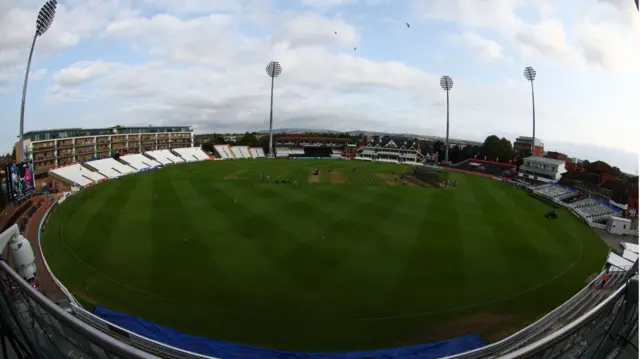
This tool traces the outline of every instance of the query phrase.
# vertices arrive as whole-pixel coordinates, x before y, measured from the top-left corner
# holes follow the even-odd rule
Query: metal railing
[[[30,286],[4,261],[0,261],[0,326],[10,345],[18,357],[58,358],[207,358],[201,355],[184,351],[140,336],[108,323],[72,304],[72,313],[59,307]],[[525,346],[520,345],[536,330],[535,324],[497,343],[449,358],[605,358],[626,342],[631,333],[637,329],[638,311],[638,285],[637,275],[614,290],[613,294],[575,320],[534,342]],[[543,318],[552,318],[569,305],[574,305],[581,292]]]
[[[144,359],[157,357],[127,344],[96,329],[57,306],[32,287],[13,270],[4,260],[0,260],[0,325],[2,329],[2,348],[4,357],[8,357],[6,343],[10,345],[14,353],[21,358],[136,358]]]
[[[637,276],[626,284],[617,289],[615,293],[579,318],[536,342],[507,354],[503,358],[555,358],[559,357],[580,358],[604,358],[609,356],[620,343],[626,343],[631,333],[637,329],[638,313],[637,299],[638,295],[638,283]]]

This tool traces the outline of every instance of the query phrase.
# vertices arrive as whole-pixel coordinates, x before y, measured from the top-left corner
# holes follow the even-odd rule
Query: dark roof
[[[151,125],[149,126],[117,126],[94,128],[62,128],[41,130],[29,131],[24,133],[24,137],[25,136],[33,134],[53,132],[68,131],[79,131],[83,130],[87,131],[104,130],[123,129],[132,128],[137,129],[150,128],[148,127],[155,128],[164,128],[187,127],[192,127],[184,125],[168,126],[157,126]]]
[[[81,130],[81,128],[60,128],[56,129],[52,129],[40,130],[30,131],[24,132],[24,136],[30,135],[31,134],[46,133],[50,132],[67,131],[74,131]]]
[[[612,167],[606,163],[602,161],[596,161],[585,165],[585,170],[589,172],[596,173],[601,173],[616,174]]]

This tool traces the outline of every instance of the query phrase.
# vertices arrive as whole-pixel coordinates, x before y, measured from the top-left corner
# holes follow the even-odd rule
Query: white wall
[[[629,220],[617,217],[612,216],[607,226],[607,231],[610,233],[620,235],[628,235],[630,230],[630,226],[631,222]]]
[[[555,175],[555,180],[556,182],[560,180],[562,174],[566,173],[567,171],[564,163],[560,165],[559,165],[557,169],[557,171]]]

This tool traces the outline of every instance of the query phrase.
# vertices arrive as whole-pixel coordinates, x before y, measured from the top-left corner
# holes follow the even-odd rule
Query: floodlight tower
[[[446,130],[445,153],[445,162],[448,163],[449,161],[449,92],[453,86],[453,81],[450,77],[445,75],[441,77],[440,81],[440,85],[442,89],[446,91],[446,96],[447,100],[446,107],[447,110],[446,115]]]
[[[57,5],[57,0],[48,0],[42,7],[39,12],[36,22],[36,30],[32,42],[28,59],[23,87],[20,116],[19,143],[20,152],[18,160],[21,161],[25,159],[24,147],[23,144],[24,122],[25,105],[28,80],[32,58],[37,38],[45,33],[49,28],[53,22]]]
[[[523,73],[525,77],[531,84],[532,109],[532,123],[533,127],[532,134],[532,155],[534,156],[536,155],[535,134],[535,108],[534,85],[534,80],[536,76],[536,70],[529,66],[525,68]]]
[[[269,133],[269,146],[268,157],[274,157],[273,150],[273,135],[272,131],[273,125],[273,99],[274,83],[274,79],[279,76],[282,72],[282,68],[279,62],[273,61],[266,66],[266,71],[268,75],[271,79],[270,114]]]

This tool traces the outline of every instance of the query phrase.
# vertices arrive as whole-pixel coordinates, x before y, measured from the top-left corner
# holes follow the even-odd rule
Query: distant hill
[[[429,136],[406,133],[393,133],[361,130],[341,131],[318,129],[285,128],[283,129],[275,129],[272,131],[276,134],[289,134],[291,135],[309,133],[334,134],[347,134],[353,136],[361,136],[365,135],[372,136],[387,136],[394,137],[417,138],[421,140],[428,140],[435,141],[440,140],[444,141],[444,138],[440,136]],[[480,142],[449,138],[451,143],[461,143],[473,145],[480,145]],[[256,133],[268,133],[270,130],[261,130]]]

